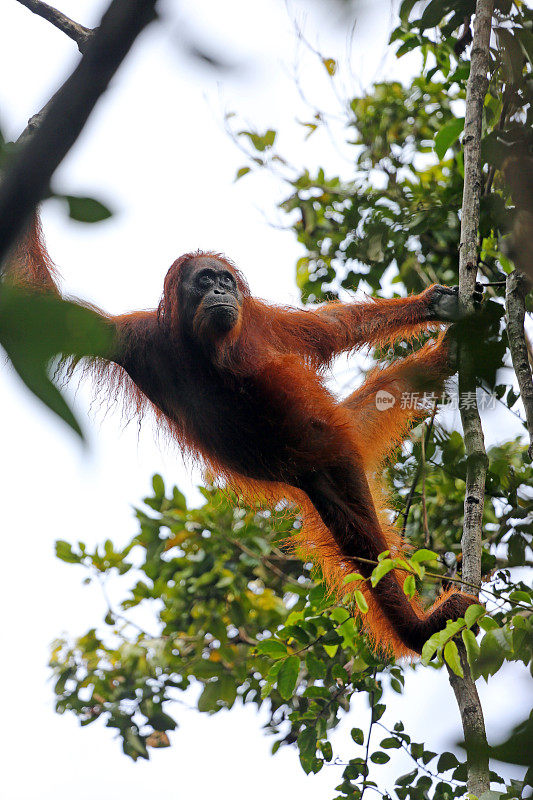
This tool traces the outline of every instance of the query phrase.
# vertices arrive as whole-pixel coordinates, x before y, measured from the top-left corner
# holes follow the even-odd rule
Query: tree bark
[[[81,53],[85,52],[93,31],[75,22],[61,12],[45,3],[40,0],[16,0],[37,15],[45,19],[75,41]]]
[[[513,366],[518,382],[525,413],[530,442],[528,450],[529,459],[533,461],[533,380],[529,360],[524,328],[525,310],[525,296],[531,287],[527,278],[520,272],[516,270],[507,276],[506,287],[506,297],[507,331]]]
[[[464,175],[459,262],[459,300],[464,312],[473,312],[473,296],[477,274],[479,215],[482,182],[480,150],[481,142],[483,104],[488,87],[489,51],[493,5],[493,0],[477,0],[471,56],[471,69],[467,87],[463,145],[464,149]],[[476,403],[462,403],[460,398],[475,396],[476,386],[472,358],[467,346],[463,344],[460,350],[459,397],[467,460],[467,466],[462,543],[462,576],[465,582],[479,587],[481,583],[481,556],[482,524],[487,458],[480,416]],[[475,684],[472,679],[464,647],[461,643],[459,648],[464,677],[459,677],[448,670],[451,683],[461,715],[467,754],[468,791],[478,797],[490,788],[488,749],[482,708]],[[472,589],[465,586],[465,590],[472,594]]]

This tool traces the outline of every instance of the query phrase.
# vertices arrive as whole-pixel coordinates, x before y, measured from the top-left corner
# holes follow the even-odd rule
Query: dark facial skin
[[[186,327],[192,333],[199,328],[222,334],[229,332],[238,322],[242,299],[235,277],[225,264],[214,258],[192,258],[187,266],[187,271],[182,281],[180,302]],[[201,326],[198,324],[200,315]]]

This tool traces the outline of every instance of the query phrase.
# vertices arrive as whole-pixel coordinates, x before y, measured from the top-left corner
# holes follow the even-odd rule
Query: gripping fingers
[[[458,293],[458,287],[448,287],[438,284],[433,286],[428,309],[429,319],[433,321],[446,322],[453,322],[459,320],[460,316]]]
[[[430,299],[428,312],[431,320],[442,322],[456,322],[466,316],[461,312],[459,302],[459,286],[448,287],[438,284],[432,287],[432,294]],[[483,296],[483,285],[480,283],[476,283],[472,297],[475,310],[478,310],[481,304]]]
[[[476,282],[474,291],[472,296],[473,300],[474,306],[477,310],[480,306],[483,299],[483,294],[484,288],[482,283]]]

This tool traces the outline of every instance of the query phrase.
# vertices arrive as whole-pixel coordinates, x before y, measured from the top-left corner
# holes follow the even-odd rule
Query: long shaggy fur
[[[370,608],[362,620],[375,645],[400,656],[420,652],[423,642],[449,618],[460,616],[473,599],[452,590],[424,614],[416,601],[410,604],[402,590],[405,575],[391,572],[373,590],[368,579],[373,568],[364,559],[374,560],[385,548],[400,557],[406,549],[390,519],[388,495],[381,478],[385,459],[399,445],[412,423],[424,416],[420,410],[402,406],[401,393],[440,389],[449,370],[447,346],[443,337],[385,369],[374,369],[361,388],[339,403],[324,385],[323,372],[337,353],[369,344],[382,346],[399,338],[412,338],[428,327],[426,312],[430,290],[416,297],[348,304],[333,303],[314,311],[274,307],[252,297],[242,274],[222,255],[198,252],[184,255],[172,265],[165,279],[163,296],[158,309],[109,318],[116,327],[116,354],[113,361],[94,360],[85,366],[112,400],[122,396],[130,413],[140,418],[147,410],[155,414],[156,426],[220,480],[251,502],[276,503],[283,499],[294,502],[301,511],[304,526],[294,533],[293,545],[299,554],[319,565],[328,587],[338,599],[346,593],[345,577],[356,570],[368,578],[361,588]],[[194,322],[195,340],[184,330],[182,279],[191,259],[214,258],[234,275],[243,301],[238,324],[227,334],[217,338],[208,328],[207,316],[199,305]],[[10,270],[15,279],[57,293],[53,270],[41,237],[39,223],[35,219],[25,243],[14,253],[20,267]],[[395,401],[383,412],[376,407],[376,392],[387,392]]]

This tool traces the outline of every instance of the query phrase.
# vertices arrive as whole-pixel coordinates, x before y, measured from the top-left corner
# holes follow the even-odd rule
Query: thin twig
[[[421,457],[422,479],[422,492],[421,497],[423,526],[424,534],[424,542],[427,548],[431,545],[430,538],[431,540],[428,523],[426,496],[426,468],[425,435],[421,439]],[[426,432],[427,436],[427,427],[425,424]]]
[[[368,764],[369,760],[369,755],[370,743],[373,725],[376,721],[374,718],[375,698],[376,680],[377,668],[374,668],[373,675],[374,687],[369,694],[370,694],[370,699],[371,715],[369,728],[367,736],[367,740],[365,756],[365,773],[363,777],[362,790],[361,788],[360,800],[362,800],[367,786],[367,781],[369,772],[369,768]]]
[[[402,528],[402,538],[405,538],[407,522],[408,520],[410,509],[420,476],[422,467],[421,462],[418,462],[417,469],[406,502],[404,510],[399,513],[404,517]],[[424,451],[427,447],[433,428],[437,407],[437,401],[434,405],[431,418],[425,434]]]
[[[287,574],[271,561],[268,556],[264,556],[259,554],[247,547],[244,543],[239,540],[225,536],[226,540],[238,548],[247,555],[256,559],[263,564],[281,579],[289,583],[296,585],[301,588],[304,585],[292,576]]]
[[[49,22],[76,42],[80,52],[84,53],[93,34],[93,30],[85,27],[71,19],[61,12],[45,3],[40,0],[16,0],[22,5],[29,9],[33,13],[41,17]]]
[[[133,627],[146,637],[152,639],[163,638],[161,634],[153,635],[133,621],[115,610],[112,605],[105,586],[105,582],[103,576],[98,570],[94,569],[93,572],[94,576],[99,584],[105,602],[107,606],[108,612],[113,618],[115,621],[119,620],[123,622],[127,625]]]

